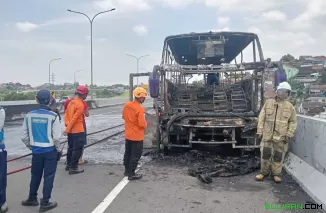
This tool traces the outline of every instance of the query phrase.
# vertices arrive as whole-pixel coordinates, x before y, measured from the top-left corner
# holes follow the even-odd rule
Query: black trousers
[[[58,162],[57,159],[58,154],[56,150],[54,150],[49,152],[37,154],[33,154],[32,157],[31,177],[30,186],[29,199],[36,199],[38,194],[38,190],[42,179],[42,175],[44,177],[43,190],[43,195],[42,204],[46,204],[50,201],[54,181]]]
[[[82,154],[83,148],[86,142],[86,139],[84,131],[83,133],[76,133],[68,134],[68,141],[67,160],[67,166],[68,166],[72,169],[77,169],[79,160]]]
[[[125,170],[128,174],[128,176],[132,176],[135,175],[135,171],[137,167],[139,160],[142,154],[143,148],[143,141],[133,141],[126,139],[125,146],[124,162]]]

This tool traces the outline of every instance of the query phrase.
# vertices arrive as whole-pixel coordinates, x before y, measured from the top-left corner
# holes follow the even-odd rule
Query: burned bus
[[[156,138],[160,148],[167,152],[170,147],[181,147],[192,148],[196,145],[208,145],[217,146],[223,144],[229,144],[232,148],[249,149],[257,149],[260,143],[256,137],[257,119],[264,100],[263,96],[264,92],[263,75],[266,64],[258,37],[255,33],[233,32],[208,32],[206,33],[194,33],[170,36],[165,39],[162,53],[161,64],[155,66],[149,80],[150,94],[154,101],[157,118]],[[245,58],[244,52],[249,52],[250,56]]]

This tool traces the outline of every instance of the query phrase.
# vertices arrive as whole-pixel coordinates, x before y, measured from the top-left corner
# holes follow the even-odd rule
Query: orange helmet
[[[138,87],[134,89],[133,94],[136,98],[140,98],[145,97],[143,98],[147,97],[147,92],[144,88],[140,87]]]

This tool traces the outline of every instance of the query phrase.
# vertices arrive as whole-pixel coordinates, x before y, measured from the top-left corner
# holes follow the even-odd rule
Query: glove
[[[57,151],[57,161],[60,161],[62,155],[62,151]]]

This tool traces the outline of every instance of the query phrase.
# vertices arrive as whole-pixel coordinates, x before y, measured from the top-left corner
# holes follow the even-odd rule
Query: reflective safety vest
[[[22,139],[26,145],[31,146],[33,153],[42,153],[50,151],[56,148],[55,147],[53,136],[54,134],[53,129],[55,127],[54,123],[57,118],[57,114],[49,110],[43,109],[39,109],[29,112],[25,117],[23,125],[23,130]]]
[[[5,149],[4,138],[4,130],[3,126],[0,130],[0,149]],[[1,123],[3,122],[4,124],[5,118],[5,113],[1,113],[3,112],[2,111],[4,112],[4,110],[0,105],[0,114],[1,112],[0,117],[0,121]]]
[[[3,127],[0,131],[0,143],[3,143],[4,141],[4,129]]]

